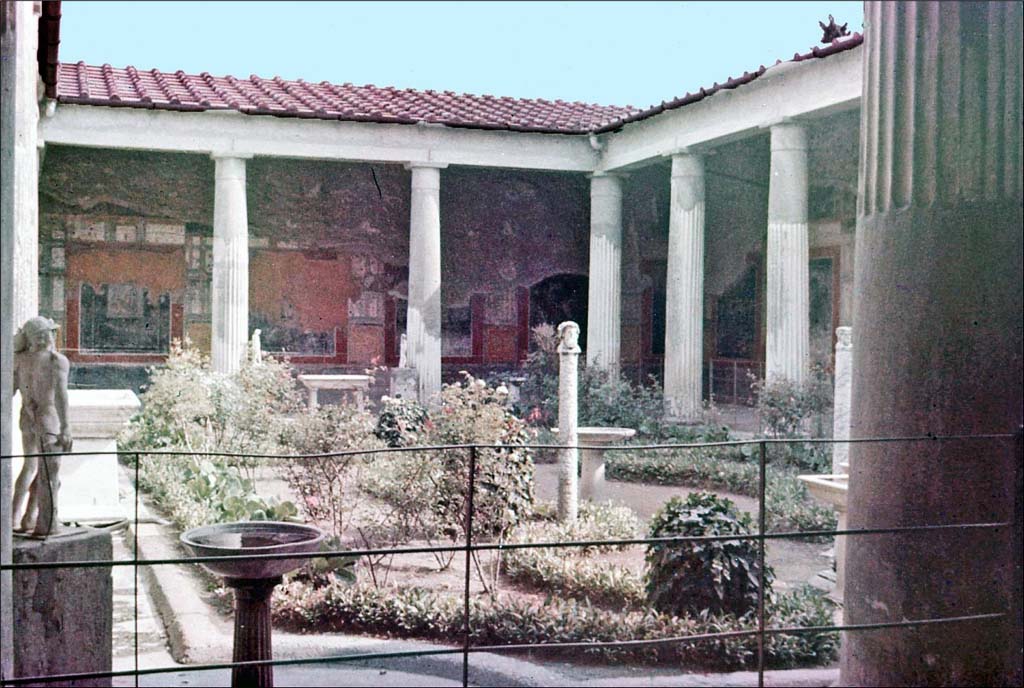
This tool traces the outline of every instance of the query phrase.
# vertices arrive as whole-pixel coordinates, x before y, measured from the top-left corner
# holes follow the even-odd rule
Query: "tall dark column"
[[[1022,421],[1022,232],[1021,3],[867,3],[855,289],[852,433],[853,437],[1013,432]],[[851,536],[847,541],[845,615],[850,624],[1007,611],[1015,574],[1011,530]],[[851,528],[1004,521],[1013,517],[1014,446],[1012,440],[852,444],[848,520]],[[1004,622],[973,622],[845,634],[841,667],[842,685],[1004,685],[1020,681],[1020,636]]]

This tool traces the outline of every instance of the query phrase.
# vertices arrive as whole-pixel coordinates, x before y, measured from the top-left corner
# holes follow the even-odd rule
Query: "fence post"
[[[559,404],[558,408],[559,434],[559,443],[562,447],[559,452],[558,495],[558,519],[563,522],[576,521],[578,508],[578,358],[581,350],[578,344],[579,327],[575,322],[567,321],[558,325],[559,383]]]
[[[765,612],[765,541],[764,537],[766,530],[766,443],[763,439],[759,444],[759,497],[758,514],[759,530],[758,557],[759,565],[758,606],[757,610],[758,618],[758,688],[764,688],[764,646]]]
[[[708,377],[709,383],[708,398],[712,400],[714,399],[715,392],[714,389],[714,359],[709,357],[708,362]]]
[[[1010,613],[1011,642],[1015,643],[1015,677],[1019,683],[1024,665],[1024,550],[1024,497],[1024,426],[1019,426],[1015,434],[1014,445],[1014,468],[1015,476],[1013,521],[1011,539],[1014,559],[1011,572],[1013,579],[1013,587]]]
[[[475,478],[477,458],[477,445],[472,445],[470,449],[468,472],[468,492],[466,506],[465,570],[464,591],[464,621],[463,644],[463,671],[462,684],[464,688],[468,686],[470,636],[471,632],[470,617],[470,592],[471,570],[473,525]]]

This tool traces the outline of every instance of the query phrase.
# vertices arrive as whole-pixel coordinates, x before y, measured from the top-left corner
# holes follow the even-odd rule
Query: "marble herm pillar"
[[[907,3],[867,2],[856,250],[852,425],[857,437],[1014,433],[1022,422],[1024,263],[1022,168],[1022,5],[1018,2],[960,3]],[[1007,612],[1001,619],[844,633],[839,685],[1021,685],[1021,546],[1019,526],[936,532],[847,536],[844,614],[847,625]],[[848,518],[849,529],[1003,522],[1013,520],[1016,458],[1013,438],[855,444],[851,446]]]
[[[700,419],[702,407],[703,293],[705,202],[704,164],[702,156],[678,153],[672,157],[670,216],[667,271],[664,381],[665,411],[669,418],[685,422],[694,422]]]
[[[587,364],[617,374],[620,359],[621,318],[622,191],[622,179],[619,175],[600,173],[591,177],[591,222],[586,354]]]
[[[850,440],[850,416],[852,393],[852,327],[839,327],[836,331],[837,339],[835,350],[833,408],[833,440]],[[833,449],[832,472],[836,474],[846,473],[849,463],[849,443],[840,441],[832,445]]]
[[[771,127],[771,154],[768,211],[766,301],[767,320],[766,343],[766,379],[786,379],[801,385],[806,377],[809,354],[809,271],[808,226],[808,151],[806,131],[801,125],[785,123]]]
[[[427,403],[441,391],[441,233],[440,210],[440,170],[444,165],[416,163],[408,166],[412,173],[411,192],[407,332],[407,365],[416,370],[418,379],[418,395],[420,403]]]
[[[559,449],[558,474],[557,511],[559,522],[573,522],[577,519],[579,498],[578,489],[579,456],[578,443],[578,362],[580,351],[578,344],[579,328],[575,322],[567,321],[560,324],[557,329],[558,339],[557,352],[559,357],[558,442],[564,447]]]
[[[215,165],[214,233],[213,252],[212,297],[212,366],[215,371],[228,374],[237,372],[247,351],[248,335],[249,258],[246,189],[246,159],[236,155],[226,156],[214,155]]]

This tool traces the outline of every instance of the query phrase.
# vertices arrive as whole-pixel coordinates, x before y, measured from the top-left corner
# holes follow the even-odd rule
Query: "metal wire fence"
[[[264,666],[293,666],[354,663],[375,660],[462,654],[462,685],[469,686],[470,655],[481,653],[514,653],[562,650],[624,649],[755,637],[757,642],[756,662],[759,687],[764,685],[766,636],[814,634],[983,622],[1018,623],[1021,613],[1020,584],[1003,605],[986,613],[874,623],[767,627],[765,603],[765,551],[766,541],[826,536],[866,536],[892,534],[926,535],[954,531],[989,531],[1010,529],[1019,572],[1022,522],[1022,477],[1024,473],[1024,428],[1011,433],[936,436],[932,435],[841,440],[825,439],[757,439],[707,443],[627,445],[601,448],[628,452],[702,449],[756,445],[759,470],[757,532],[744,535],[683,536],[540,542],[474,542],[473,521],[479,451],[510,448],[504,445],[474,444],[395,448],[301,455],[267,455],[182,451],[134,451],[121,453],[134,456],[135,501],[133,519],[134,548],[131,559],[2,564],[0,570],[7,571],[116,567],[133,566],[135,579],[135,667],[127,670],[85,672],[0,678],[0,686],[67,683],[73,681],[120,677],[139,677],[151,675]],[[463,617],[462,646],[394,652],[381,652],[239,662],[209,663],[148,668],[138,666],[138,601],[139,567],[281,559],[293,560],[344,557],[350,559],[367,556],[460,552],[465,554],[465,579],[462,593]],[[447,452],[468,451],[465,539],[462,544],[326,550],[309,553],[252,554],[225,556],[186,556],[170,558],[139,558],[139,486],[140,456],[245,458],[276,461],[414,452]],[[470,608],[470,559],[477,552],[500,550],[696,543],[697,541],[756,541],[759,581],[755,628],[680,636],[608,641],[473,645]],[[768,532],[766,525],[766,476],[769,446],[795,443],[826,444],[953,442],[996,441],[1014,454],[1014,499],[1012,519],[1007,521],[941,524],[922,524],[914,526]],[[528,448],[552,450],[573,448],[554,444],[533,444]],[[73,452],[78,457],[109,452]],[[12,460],[13,456],[1,456],[0,460]]]

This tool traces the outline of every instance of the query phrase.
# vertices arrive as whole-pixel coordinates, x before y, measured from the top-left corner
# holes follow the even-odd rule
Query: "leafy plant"
[[[713,613],[725,612],[742,615],[756,607],[758,599],[760,565],[755,544],[753,540],[710,540],[676,543],[654,543],[647,547],[647,596],[652,606],[661,611],[679,615],[707,610]],[[732,501],[706,492],[696,492],[683,500],[677,497],[668,501],[652,518],[650,537],[744,535],[752,532],[749,514],[738,511]],[[769,595],[774,575],[770,567],[765,567],[765,596]]]
[[[247,361],[235,375],[222,375],[211,370],[209,359],[185,342],[173,341],[166,364],[150,369],[150,381],[142,395],[142,409],[117,439],[124,451],[177,450],[196,454],[173,457],[140,455],[140,482],[182,528],[235,520],[288,520],[298,515],[294,504],[256,494],[254,474],[259,461],[248,455],[280,452],[280,435],[286,415],[302,406],[287,364],[269,358],[259,365]],[[206,457],[205,452],[221,452],[241,456]]]

